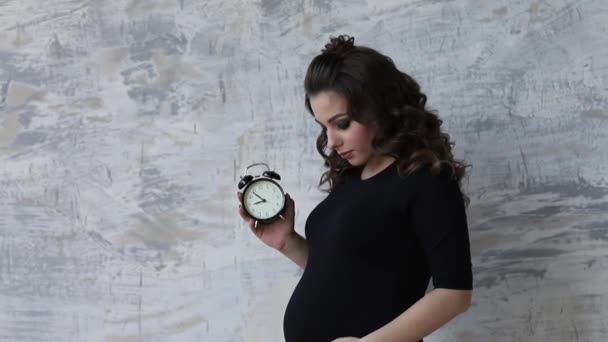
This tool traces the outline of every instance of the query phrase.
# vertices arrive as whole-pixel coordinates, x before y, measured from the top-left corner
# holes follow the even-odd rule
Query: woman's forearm
[[[363,338],[364,342],[401,342],[418,341],[439,328],[459,314],[467,310],[470,305],[472,293],[470,290],[456,290],[439,288],[431,291],[398,317],[386,325]]]
[[[294,232],[287,241],[284,246],[279,251],[303,269],[306,267],[308,256],[308,244],[305,238],[298,234],[299,233]]]

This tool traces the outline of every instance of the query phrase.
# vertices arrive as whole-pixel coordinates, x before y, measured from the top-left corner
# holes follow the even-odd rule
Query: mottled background
[[[398,66],[418,79],[455,142],[456,155],[474,165],[464,186],[472,201],[469,210],[476,290],[472,309],[431,336],[428,341],[608,341],[608,57],[608,2],[604,0],[489,1],[475,0],[430,1],[126,0],[53,0],[0,0],[0,341],[282,341],[282,311],[301,273],[293,263],[257,241],[237,217],[236,183],[245,166],[254,161],[266,161],[284,177],[283,185],[297,202],[297,229],[301,232],[307,215],[324,195],[316,187],[322,165],[313,145],[319,129],[303,108],[302,80],[307,64],[331,35],[346,33],[392,57]]]

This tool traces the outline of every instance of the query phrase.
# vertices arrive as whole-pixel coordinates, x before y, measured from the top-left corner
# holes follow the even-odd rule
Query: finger
[[[293,215],[295,207],[295,203],[294,201],[289,194],[286,194],[287,200],[286,206],[285,215],[289,217]]]
[[[253,229],[253,219],[250,217],[246,218],[245,219],[245,220],[250,229]]]
[[[242,205],[239,205],[239,215],[246,221],[247,221],[251,218],[250,217],[245,211]]]
[[[248,222],[248,224],[253,233],[257,233],[258,228],[258,224],[256,219],[250,218]]]
[[[291,202],[293,201],[288,193],[285,196],[285,205],[286,207],[290,206]]]

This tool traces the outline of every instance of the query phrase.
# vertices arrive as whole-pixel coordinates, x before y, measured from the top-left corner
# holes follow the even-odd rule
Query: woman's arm
[[[411,214],[411,222],[425,255],[426,262],[429,266],[434,289],[427,294],[389,323],[365,337],[363,341],[399,342],[418,341],[435,331],[459,314],[467,310],[471,303],[472,291],[472,277],[470,247],[466,214],[463,197],[458,184],[447,173],[435,176],[428,172],[420,172],[416,178],[417,191],[405,207],[410,209],[405,214]]]
[[[456,290],[450,289],[438,288],[431,291],[399,316],[381,328],[366,336],[361,340],[365,342],[413,342],[418,341],[430,334],[461,313],[465,311],[469,308],[471,302],[472,294],[472,290]]]
[[[308,244],[305,238],[300,235],[294,231],[287,240],[285,244],[279,251],[303,269],[306,267],[308,256]]]

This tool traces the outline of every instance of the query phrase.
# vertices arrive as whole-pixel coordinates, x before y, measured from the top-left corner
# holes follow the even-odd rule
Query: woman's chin
[[[356,167],[361,165],[361,162],[356,158],[351,158],[346,160],[351,166]]]

